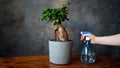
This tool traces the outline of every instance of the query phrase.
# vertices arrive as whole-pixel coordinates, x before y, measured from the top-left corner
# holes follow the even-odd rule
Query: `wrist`
[[[100,37],[95,37],[95,44],[99,44],[100,42]]]

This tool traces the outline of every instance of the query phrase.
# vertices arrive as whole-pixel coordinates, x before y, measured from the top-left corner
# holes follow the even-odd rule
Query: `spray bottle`
[[[81,57],[80,58],[83,63],[90,64],[95,62],[95,57],[96,57],[94,49],[94,47],[90,42],[90,37],[86,37],[85,39],[86,41],[82,49],[81,53]],[[89,31],[82,31],[81,34],[91,34],[91,32]]]

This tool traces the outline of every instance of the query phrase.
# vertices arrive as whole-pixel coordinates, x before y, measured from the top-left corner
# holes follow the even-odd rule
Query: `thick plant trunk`
[[[68,34],[63,25],[62,24],[58,24],[60,25],[55,26],[54,32],[55,40],[58,41],[68,41]]]

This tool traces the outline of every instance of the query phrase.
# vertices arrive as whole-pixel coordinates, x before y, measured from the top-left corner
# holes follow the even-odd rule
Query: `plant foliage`
[[[69,20],[67,16],[69,14],[68,11],[68,4],[62,4],[64,5],[60,8],[48,8],[44,9],[42,15],[42,19],[40,20],[50,22],[54,21],[53,22],[53,24],[56,25],[61,24],[62,21]]]

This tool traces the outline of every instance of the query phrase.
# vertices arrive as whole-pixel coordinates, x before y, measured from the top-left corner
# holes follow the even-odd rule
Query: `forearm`
[[[117,35],[106,36],[100,37],[96,37],[95,41],[97,45],[98,44],[111,45],[114,46],[120,46],[120,34],[115,34]]]

